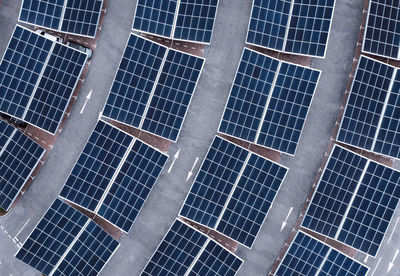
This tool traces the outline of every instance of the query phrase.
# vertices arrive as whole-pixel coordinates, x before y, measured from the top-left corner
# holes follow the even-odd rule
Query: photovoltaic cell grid
[[[177,218],[171,227],[144,269],[141,275],[152,276],[192,275],[210,275],[231,276],[235,275],[242,263],[240,259],[202,233]]]
[[[328,245],[317,240],[303,232],[299,231],[296,235],[289,248],[277,269],[275,275],[279,276],[296,275],[319,275],[324,276],[347,275],[362,276],[366,275],[369,269],[351,258],[337,251]]]
[[[25,135],[10,125],[5,122],[0,120],[0,188],[0,207],[5,210],[9,210],[35,168],[45,153],[45,149],[43,148]]]
[[[210,44],[218,5],[218,0],[184,0],[178,1],[174,0],[160,1],[151,1],[139,0],[136,9],[133,26],[133,30],[179,40]]]
[[[252,153],[226,140],[216,136],[211,146],[180,212],[180,216],[184,217],[213,229],[246,246],[251,247],[263,223],[286,174],[287,169],[262,157]]]
[[[400,12],[400,4],[398,1],[384,0],[373,0],[369,2],[369,7],[366,26],[364,34],[363,51],[364,52],[398,60],[399,59],[400,31],[400,24],[399,20]]]
[[[36,226],[23,245],[17,253],[15,257],[46,275],[66,275],[61,273],[85,275],[96,275],[102,269],[118,246],[118,242],[115,240],[106,232],[87,217],[67,204],[58,199],[56,199]]]
[[[219,128],[219,132],[262,146],[278,150],[278,151],[294,155],[319,79],[320,71],[305,67],[283,62],[245,48],[231,90]]]
[[[128,232],[145,202],[167,160],[167,156],[130,135],[100,120],[96,126],[68,178],[60,194],[61,197],[97,214],[124,231]]]
[[[110,92],[102,115],[106,117],[143,130],[176,142],[204,64],[204,59],[168,48],[141,37],[131,34]]]
[[[335,146],[313,197],[302,222],[302,226],[318,233],[326,235],[372,256],[376,256],[390,222],[392,218],[400,196],[400,172],[360,156],[339,146]]]
[[[52,30],[64,32],[76,35],[91,37],[95,37],[101,13],[103,2],[103,0],[52,0],[48,1],[32,0],[24,0],[22,4],[19,19],[19,21],[37,26],[41,26]]]
[[[248,30],[247,39],[247,43],[279,51],[317,57],[324,57],[326,50],[335,3],[335,0],[315,0],[311,1],[285,0],[276,0],[270,1],[254,0]]]
[[[344,143],[363,149],[396,158],[400,158],[400,144],[399,140],[400,128],[400,122],[399,118],[400,112],[399,106],[400,84],[400,74],[397,69],[389,65],[361,55],[355,75],[337,138],[338,141]]]

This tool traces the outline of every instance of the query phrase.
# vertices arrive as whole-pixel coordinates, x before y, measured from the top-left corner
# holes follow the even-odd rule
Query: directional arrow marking
[[[173,158],[174,158],[168,170],[168,173],[170,173],[176,161],[179,157],[180,149],[178,149],[178,151],[174,154]]]
[[[80,112],[80,114],[84,114],[83,113],[88,102],[91,98],[92,92],[92,90],[90,90],[90,91],[86,97],[85,103],[84,104]]]
[[[286,218],[282,223],[280,231],[282,232],[282,231],[286,226],[287,225],[287,221],[293,210],[293,207],[290,207],[289,211],[286,217]]]
[[[394,256],[392,260],[389,264],[388,267],[387,272],[391,272],[389,271],[393,268],[395,260],[397,257],[399,253],[399,249],[397,249]]]
[[[190,179],[193,174],[193,171],[199,159],[199,157],[196,157],[196,158],[193,165],[191,169],[188,173],[187,175],[186,182]]]

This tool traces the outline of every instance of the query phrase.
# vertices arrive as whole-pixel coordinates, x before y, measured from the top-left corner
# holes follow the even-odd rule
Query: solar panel
[[[105,265],[119,246],[118,242],[115,240],[103,229],[81,213],[72,207],[58,199],[56,199],[36,226],[23,245],[17,253],[15,257],[46,275],[97,275]]]
[[[0,120],[0,177],[0,207],[4,210],[9,210],[22,190],[28,179],[45,153],[45,149],[29,138],[21,132],[5,122]]]
[[[400,31],[399,33],[400,25],[398,19],[400,15],[400,7],[398,1],[382,0],[373,0],[369,2],[369,6],[366,26],[364,34],[363,52],[369,53],[380,56],[399,60]]]
[[[192,42],[210,44],[218,5],[218,0],[183,0],[151,1],[139,0],[137,4],[134,18],[133,29],[140,32],[152,34],[167,38]]]
[[[202,58],[171,49],[141,37],[131,34],[103,111],[103,116],[140,129],[172,141],[177,140],[190,103],[204,64],[205,60]]]
[[[335,146],[333,150],[319,182],[317,189],[313,197],[302,222],[302,226],[318,233],[323,234],[370,255],[375,256],[386,232],[400,197],[400,172],[370,160],[339,146]]]
[[[98,24],[100,19],[103,0],[52,0],[48,1],[34,0],[23,0],[20,12],[19,21],[37,26],[45,27],[45,28],[67,33],[94,38],[96,36]]]
[[[45,38],[44,37],[22,27],[17,25],[0,66],[0,111],[14,117],[27,122],[51,134],[55,134],[61,122],[80,75],[86,62],[87,54]]]
[[[325,56],[333,13],[335,4],[335,0],[314,0],[316,1],[277,0],[269,1],[255,0],[253,2],[246,43],[278,51],[309,56],[321,57]]]
[[[186,275],[235,275],[240,266],[244,262],[201,232],[190,226],[177,218],[171,227],[144,269],[141,275],[151,276]]]
[[[61,197],[99,215],[125,232],[129,231],[136,217],[141,209],[167,160],[167,156],[154,148],[126,133],[103,121],[98,121],[96,126],[70,174],[60,194]]]
[[[337,137],[337,141],[370,151],[396,158],[400,158],[400,152],[399,127],[400,122],[398,114],[398,106],[400,90],[400,75],[396,68],[365,56],[361,56],[358,65],[348,99]]]
[[[284,62],[245,48],[231,90],[219,128],[219,132],[231,136],[265,147],[271,148],[294,156],[296,150],[319,79],[320,71],[305,67]]]
[[[339,252],[330,246],[301,231],[298,231],[296,235],[285,255],[281,261],[274,275],[280,276],[287,275],[333,275],[347,275],[362,276],[367,275],[369,268],[365,266],[353,259]]]
[[[216,136],[206,156],[204,161],[180,212],[180,216],[184,217],[213,229],[246,246],[251,247],[267,215],[286,173],[287,169],[283,167],[234,144],[220,137]]]

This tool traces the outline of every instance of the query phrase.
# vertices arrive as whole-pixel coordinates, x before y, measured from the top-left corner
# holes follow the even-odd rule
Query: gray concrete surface
[[[221,0],[212,42],[205,50],[206,64],[178,141],[169,148],[170,157],[180,148],[182,152],[171,173],[163,172],[130,233],[122,236],[120,247],[101,275],[139,275],[177,214],[192,183],[184,181],[196,157],[203,158],[215,134],[244,44],[252,0]],[[337,0],[331,35],[326,60],[313,59],[312,67],[322,70],[321,80],[295,157],[283,156],[280,162],[291,169],[252,250],[240,247],[237,254],[246,261],[237,275],[256,276],[266,275],[282,248],[303,206],[317,173],[330,138],[347,82],[359,29],[363,0]],[[23,242],[59,192],[97,120],[105,101],[130,31],[136,1],[122,0],[110,0],[108,4],[106,17],[91,67],[76,104],[49,158],[32,185],[9,215],[0,219],[0,225],[5,229],[0,229],[0,275],[39,275],[35,270],[12,257],[19,249],[9,236],[13,238],[29,218],[28,224],[16,238]],[[0,8],[0,54],[2,55],[16,23],[21,0],[5,0]],[[398,261],[390,274],[385,271],[400,243],[400,234],[395,233],[390,244],[385,243],[376,259],[369,258],[366,264],[374,270],[379,261],[375,275],[398,275],[399,265]],[[94,93],[83,115],[78,114],[87,93],[92,88]],[[280,227],[290,207],[294,208],[286,228],[280,233]],[[361,254],[357,254],[359,261],[365,257]],[[196,173],[201,162],[194,168]]]

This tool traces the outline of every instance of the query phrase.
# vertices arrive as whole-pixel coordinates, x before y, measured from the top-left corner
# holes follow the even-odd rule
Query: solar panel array
[[[190,103],[202,70],[205,60],[199,57],[184,53],[161,45],[131,33],[102,114],[102,115],[111,119],[173,141],[177,140]]]
[[[97,275],[107,263],[120,244],[115,240],[103,229],[87,217],[67,204],[58,199],[56,199],[24,243],[17,253],[15,257],[46,275]]]
[[[55,134],[61,122],[85,64],[87,56],[85,53],[79,51],[45,38],[44,37],[22,27],[17,25],[5,53],[0,65],[0,112],[8,114],[19,119],[27,122],[51,134]]]
[[[320,71],[313,69],[281,61],[246,48],[243,52],[219,128],[219,132],[231,136],[265,147],[271,148],[289,154],[294,155],[307,117],[320,75]]]
[[[181,220],[176,219],[144,269],[141,275],[146,276],[189,275],[193,276],[198,275],[207,275],[234,276],[239,269],[243,261],[201,232],[190,226]]]
[[[364,52],[380,56],[400,60],[400,55],[399,49],[400,45],[400,23],[399,19],[400,15],[400,4],[398,1],[382,0],[370,0],[366,26],[364,34],[363,51]]]
[[[88,37],[95,37],[101,14],[101,10],[103,5],[103,0],[51,0],[47,1],[35,0],[23,0],[21,7],[19,18],[19,21],[57,31]]]
[[[167,160],[168,156],[143,142],[103,121],[99,121],[96,126],[83,150],[69,176],[60,194],[61,197],[88,210],[97,214],[125,232],[129,231],[146,200]]]
[[[20,193],[35,168],[45,153],[45,149],[12,126],[1,120],[0,121],[0,200],[0,208],[7,211],[11,208],[17,197]]]
[[[302,226],[311,230],[329,237],[372,256],[376,255],[392,218],[400,196],[400,172],[368,159],[339,146],[335,146],[321,177],[316,191],[313,197],[302,222]]]
[[[217,12],[218,0],[181,0],[153,1],[139,0],[137,4],[133,26],[133,30],[173,39],[201,43],[210,44],[215,20]]]
[[[334,9],[335,4],[335,0],[317,0],[313,1],[285,0],[274,0],[270,1],[254,0],[249,24],[246,43],[283,52],[291,53],[309,56],[321,57],[325,56]]]
[[[400,111],[400,72],[397,68],[365,56],[361,56],[359,61],[342,120],[337,138],[337,141],[353,146],[380,154],[400,159],[400,121],[399,117]]]
[[[181,216],[213,229],[238,242],[248,247],[252,246],[273,202],[283,180],[287,172],[286,168],[217,136],[216,136],[205,158],[182,208],[180,212]]]
[[[362,276],[367,275],[369,269],[365,266],[349,257],[339,252],[330,246],[314,238],[303,232],[298,231],[276,271],[274,275],[280,276],[291,275],[324,275],[328,276],[345,275]]]

